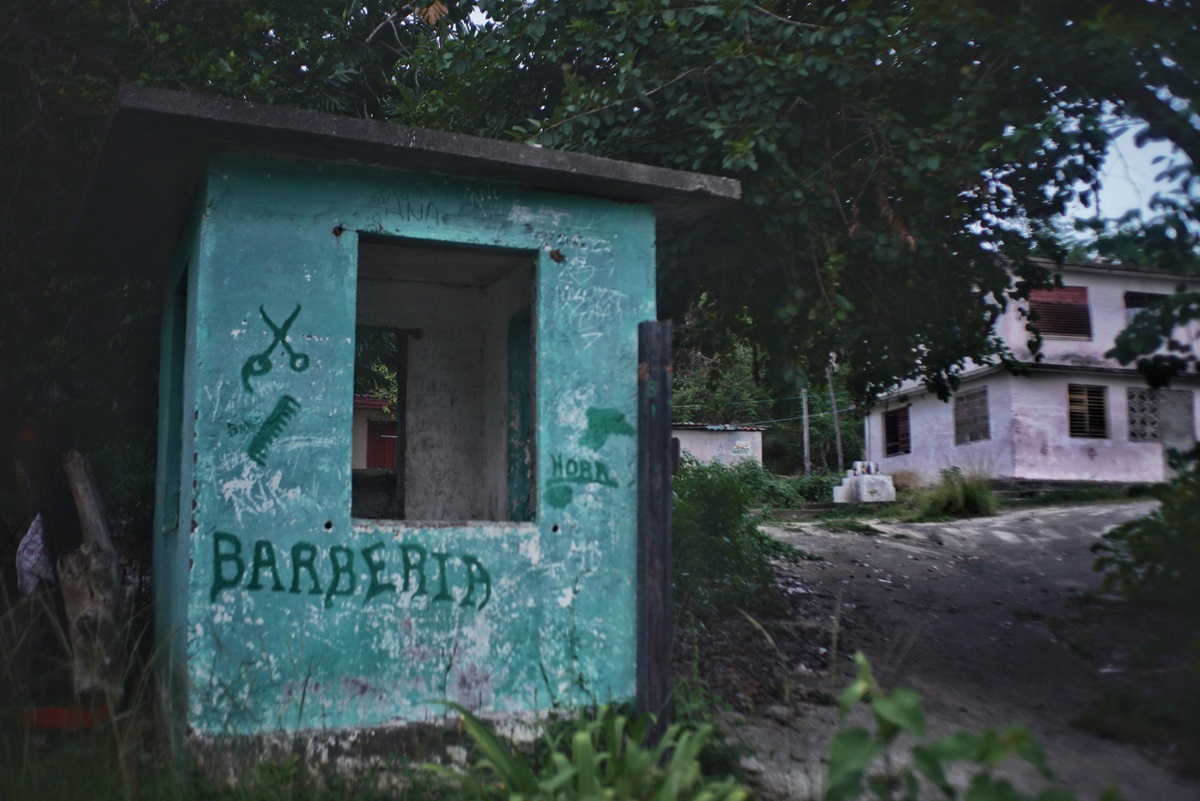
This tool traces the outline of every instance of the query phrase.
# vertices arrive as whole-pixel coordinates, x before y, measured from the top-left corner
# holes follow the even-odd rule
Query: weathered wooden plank
[[[640,711],[653,713],[658,719],[657,730],[660,734],[671,719],[671,684],[673,649],[673,622],[671,556],[671,351],[672,328],[670,321],[647,321],[639,325],[638,414],[639,461],[638,492],[638,707]]]

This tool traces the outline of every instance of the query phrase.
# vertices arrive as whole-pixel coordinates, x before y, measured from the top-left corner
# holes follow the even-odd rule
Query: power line
[[[755,400],[741,401],[731,401],[723,404],[718,408],[725,408],[731,406],[738,406],[765,403],[770,403],[800,400],[804,397],[799,395],[782,398],[767,398]],[[673,404],[673,408],[697,408],[709,406],[709,404],[703,403],[694,403],[692,404]],[[838,391],[833,394],[838,397],[846,397],[852,394],[847,391]],[[810,395],[810,403],[816,396]]]

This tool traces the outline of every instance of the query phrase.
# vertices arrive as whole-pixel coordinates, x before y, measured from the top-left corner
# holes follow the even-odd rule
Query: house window
[[[955,395],[954,406],[955,441],[958,445],[990,439],[990,426],[986,386]]]
[[[1124,293],[1124,299],[1126,314],[1126,325],[1131,324],[1133,320],[1142,310],[1150,307],[1167,298],[1166,294],[1155,293],[1133,292],[1132,291]]]
[[[351,516],[358,518],[433,521],[532,521],[535,494],[535,387],[533,294],[536,256],[528,252],[439,247],[407,240],[359,236],[354,389],[356,404],[365,406],[355,439],[362,444],[352,468]],[[359,397],[392,414],[374,410]]]
[[[1159,421],[1159,393],[1153,390],[1144,388],[1127,388],[1129,435],[1129,440],[1139,442],[1160,442]]]
[[[884,417],[885,455],[892,456],[911,453],[910,429],[909,424],[909,407],[886,411]]]
[[[1069,432],[1071,437],[1090,438],[1108,438],[1106,388],[1102,386],[1070,384],[1068,390]]]
[[[1092,331],[1087,287],[1065,286],[1047,290],[1032,290],[1029,300],[1029,307],[1036,325],[1043,336],[1083,339],[1091,339]]]

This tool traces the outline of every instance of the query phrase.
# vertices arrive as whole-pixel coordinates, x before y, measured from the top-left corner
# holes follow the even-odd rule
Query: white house
[[[1181,377],[1167,390],[1150,390],[1132,365],[1125,367],[1104,356],[1129,319],[1155,299],[1173,292],[1183,281],[1180,276],[1113,266],[1071,263],[1058,268],[1063,287],[1035,292],[1023,309],[1013,303],[997,322],[997,330],[1017,358],[1029,366],[1029,375],[1013,375],[1002,367],[972,365],[964,372],[960,388],[948,404],[912,382],[884,396],[865,421],[866,458],[879,463],[881,470],[911,484],[937,482],[940,470],[953,466],[997,479],[1115,482],[1156,482],[1168,478],[1167,449],[1189,450],[1197,442],[1197,377]],[[1033,361],[1024,311],[1033,306],[1044,338],[1041,361]],[[1194,325],[1181,334],[1193,344],[1200,330]]]

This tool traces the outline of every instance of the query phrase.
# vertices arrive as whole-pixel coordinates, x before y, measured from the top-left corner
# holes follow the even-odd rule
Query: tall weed
[[[996,511],[997,501],[986,479],[978,475],[968,475],[956,466],[941,470],[941,482],[926,491],[921,506],[921,516],[927,518],[951,517],[960,518],[992,515]]]

